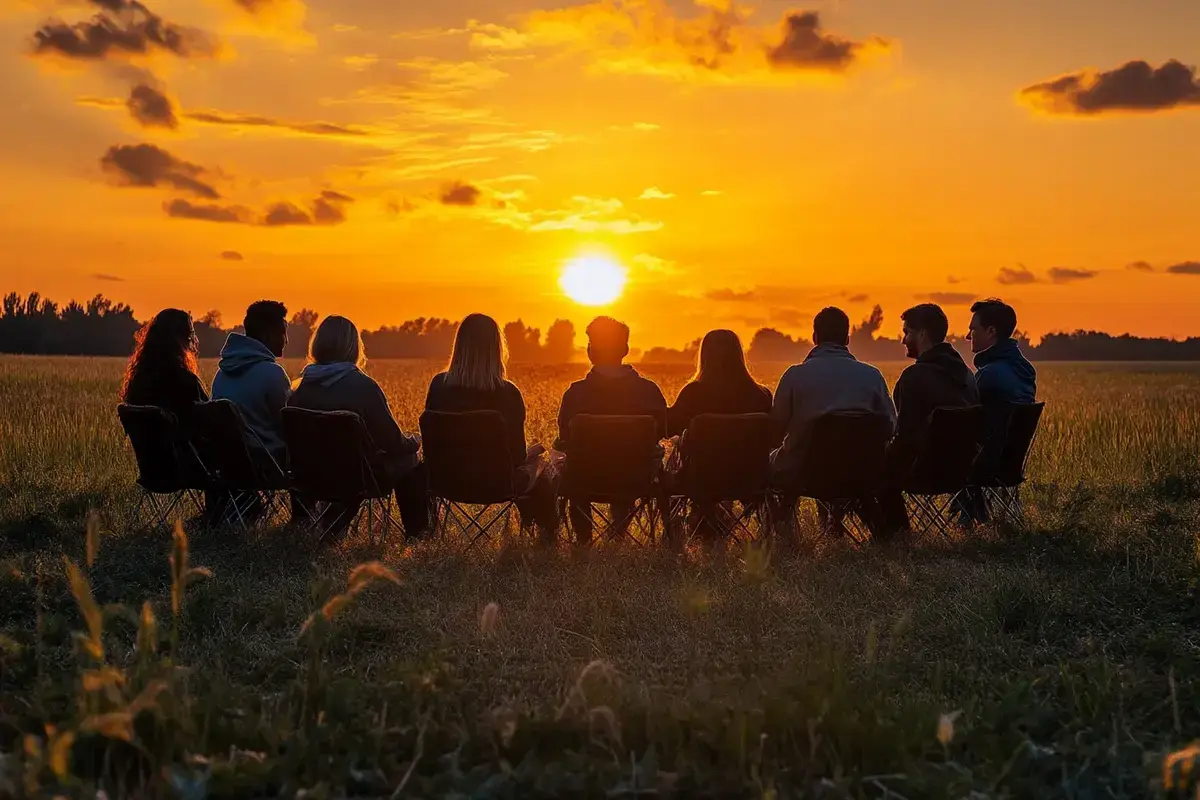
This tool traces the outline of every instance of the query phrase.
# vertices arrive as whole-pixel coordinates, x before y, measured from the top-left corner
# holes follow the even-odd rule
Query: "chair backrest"
[[[164,494],[190,489],[206,489],[210,482],[201,463],[182,434],[179,423],[174,414],[159,407],[122,404],[117,407],[119,418],[133,449],[139,472],[138,484],[149,491]]]
[[[282,412],[283,432],[289,455],[289,465],[294,489],[313,501],[346,502],[386,496],[389,490],[385,465],[360,416],[350,411],[316,411],[286,406]]]
[[[931,415],[923,437],[918,447],[912,470],[904,488],[911,493],[927,495],[954,494],[965,488],[970,482],[972,471],[981,448],[979,444],[985,421],[984,410],[981,405],[956,408],[937,408]]]
[[[813,421],[797,456],[795,474],[796,484],[792,489],[802,496],[826,500],[855,499],[872,493],[884,484],[886,447],[892,433],[890,420],[878,415],[859,412],[837,412],[823,415]]]
[[[601,415],[579,414],[570,421],[569,444],[562,491],[564,495],[598,500],[645,497],[653,494],[655,480],[661,468],[661,457],[659,449],[659,426],[654,417],[639,415]]]
[[[514,467],[509,449],[504,418],[498,411],[483,410],[457,413],[426,411],[420,417],[422,445],[431,493],[437,497],[466,504],[490,504],[504,502],[514,497],[513,481]]]
[[[750,499],[765,494],[769,488],[771,476],[771,452],[773,441],[773,422],[767,413],[749,414],[701,414],[691,420],[681,445],[683,449],[683,469],[681,475],[686,494],[696,500],[717,502]]]
[[[1025,404],[1011,403],[1005,406],[1002,440],[996,448],[996,455],[983,465],[980,484],[1007,487],[1016,487],[1024,482],[1026,467],[1044,408],[1044,403]]]
[[[200,458],[214,479],[225,488],[249,490],[279,489],[286,487],[286,478],[265,449],[252,447],[250,434],[240,411],[236,404],[226,398],[202,403],[194,403],[185,429]]]

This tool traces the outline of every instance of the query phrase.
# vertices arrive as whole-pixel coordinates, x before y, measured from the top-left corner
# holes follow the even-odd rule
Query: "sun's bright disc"
[[[627,277],[625,269],[612,259],[602,256],[582,256],[567,263],[560,277],[559,284],[564,293],[575,302],[585,305],[596,306],[606,305],[615,301],[620,297],[624,289]]]

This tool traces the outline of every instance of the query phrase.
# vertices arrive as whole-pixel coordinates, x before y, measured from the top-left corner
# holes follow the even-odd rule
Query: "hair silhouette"
[[[833,344],[845,346],[849,344],[851,327],[848,315],[841,309],[834,307],[827,307],[818,313],[814,319],[814,345]]]
[[[996,298],[989,298],[973,304],[970,309],[972,314],[976,314],[984,327],[994,327],[998,338],[1002,340],[1012,338],[1017,326],[1017,318],[1015,310],[1009,305]]]
[[[287,329],[287,307],[279,301],[261,300],[253,303],[249,306],[245,315],[243,326],[246,336],[260,340],[278,331]]]
[[[342,316],[332,315],[323,319],[314,333],[310,344],[309,361],[314,364],[351,363],[361,368],[366,365],[366,356],[359,330],[353,322]]]
[[[929,336],[933,344],[940,344],[946,340],[949,326],[948,318],[940,306],[930,303],[916,305],[902,313],[901,319],[915,329],[925,331]]]
[[[499,326],[493,318],[483,314],[473,313],[464,318],[457,330],[446,377],[446,384],[487,391],[502,386],[505,379],[505,365],[507,356],[504,339]]]
[[[756,383],[747,367],[744,350],[740,338],[731,330],[720,329],[711,331],[705,335],[701,341],[697,361],[697,370],[693,381],[715,381]]]
[[[185,311],[171,308],[163,310],[136,332],[134,350],[128,362],[120,395],[122,400],[142,392],[136,390],[143,384],[156,381],[156,376],[173,369],[181,369],[197,374],[196,343],[191,316]]]

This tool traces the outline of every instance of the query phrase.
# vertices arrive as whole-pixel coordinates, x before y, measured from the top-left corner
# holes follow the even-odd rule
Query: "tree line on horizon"
[[[98,294],[84,304],[74,300],[62,306],[36,292],[24,296],[12,291],[0,303],[0,354],[127,356],[132,350],[135,334],[142,324],[129,306]],[[1178,340],[1109,334],[1095,331],[1048,334],[1036,345],[1019,333],[1018,338],[1029,359],[1045,361],[1200,361],[1200,337]],[[364,345],[371,358],[447,359],[459,322],[436,317],[416,319],[363,332]],[[502,326],[511,361],[522,363],[565,363],[584,358],[583,350],[575,345],[576,329],[569,320],[556,320],[544,333],[518,319]],[[869,317],[852,328],[850,350],[864,361],[888,361],[904,358],[901,340],[880,336],[885,316],[882,308],[876,304]],[[813,345],[809,340],[771,328],[761,328],[753,335],[746,350],[749,361],[794,363],[803,359]],[[194,319],[201,357],[217,357],[229,332],[241,332],[241,326],[225,328],[220,312],[211,311]],[[310,337],[321,315],[313,309],[302,309],[291,315],[286,357],[305,357]],[[701,339],[697,339],[681,349],[658,347],[634,353],[644,363],[695,363]],[[970,343],[953,336],[949,341],[969,358]]]

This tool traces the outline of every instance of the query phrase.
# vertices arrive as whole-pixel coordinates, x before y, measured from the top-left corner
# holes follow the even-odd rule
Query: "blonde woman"
[[[525,436],[526,409],[520,390],[506,378],[506,352],[500,328],[494,319],[482,314],[471,314],[464,318],[457,331],[448,369],[432,378],[424,408],[430,411],[458,413],[485,410],[498,411],[504,419],[511,462],[527,482],[529,497],[518,505],[524,518],[532,517],[546,536],[552,536],[557,525],[554,481],[541,458],[545,450],[539,443],[527,448]]]
[[[363,371],[366,358],[359,330],[348,318],[330,315],[321,322],[311,338],[309,360],[288,402],[288,406],[317,411],[350,411],[361,417],[374,444],[384,455],[389,475],[393,482],[406,537],[417,538],[429,532],[429,512],[425,472],[418,460],[419,440],[403,432],[395,420],[385,395],[377,383]],[[339,524],[349,525],[357,508],[338,516]]]

